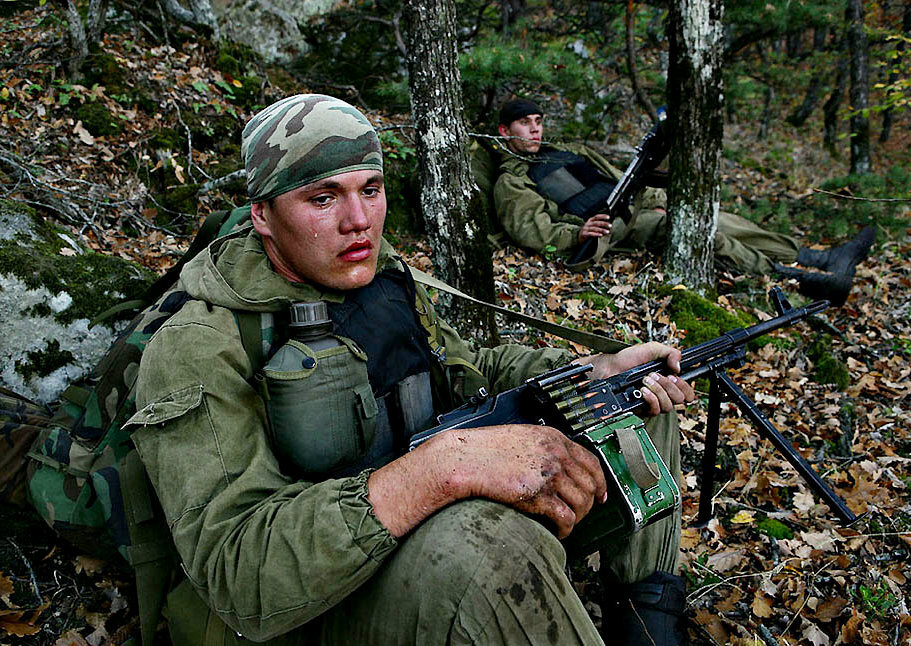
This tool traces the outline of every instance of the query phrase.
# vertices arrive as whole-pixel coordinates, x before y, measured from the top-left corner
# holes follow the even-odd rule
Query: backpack
[[[147,289],[142,299],[122,303],[104,313],[94,323],[129,309],[141,309],[119,335],[91,373],[69,385],[52,406],[42,406],[8,390],[0,388],[0,437],[5,449],[0,460],[0,497],[14,503],[28,502],[57,534],[85,552],[109,558],[114,551],[135,571],[142,643],[151,644],[176,560],[170,534],[144,468],[124,423],[135,411],[134,386],[142,353],[152,334],[190,298],[188,294],[174,287],[182,267],[217,237],[249,221],[249,206],[210,214],[181,260]],[[246,330],[258,329],[258,325],[243,324]]]

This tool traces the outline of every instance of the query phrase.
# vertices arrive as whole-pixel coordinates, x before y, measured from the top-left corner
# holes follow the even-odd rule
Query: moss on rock
[[[175,129],[171,128],[159,128],[153,132],[152,136],[148,139],[148,145],[155,150],[179,150],[182,143],[181,137]]]
[[[155,277],[153,273],[123,259],[92,252],[77,253],[61,236],[67,233],[42,219],[30,208],[0,200],[0,210],[15,208],[28,214],[34,224],[31,234],[20,232],[10,239],[0,240],[0,274],[16,276],[32,289],[44,288],[53,294],[65,293],[72,299],[69,307],[61,307],[53,315],[54,319],[65,324],[80,318],[92,319],[120,301],[138,297]]]
[[[126,82],[127,78],[127,69],[121,65],[113,55],[105,52],[91,53],[85,60],[80,70],[84,77],[83,84],[89,87],[96,84],[104,86],[108,95],[121,94],[129,89]]]
[[[121,134],[123,130],[123,123],[109,111],[106,106],[99,102],[89,102],[82,105],[75,110],[75,118],[81,121],[83,125],[92,135],[99,136],[115,136]]]
[[[828,335],[819,335],[810,345],[807,350],[807,355],[814,364],[812,375],[813,380],[821,384],[833,384],[840,390],[844,390],[850,383],[850,373],[846,364],[837,358],[832,351],[832,338]]]
[[[657,293],[663,297],[670,296],[669,315],[679,329],[687,331],[682,346],[689,347],[710,340],[733,328],[744,327],[752,324],[756,321],[745,314],[735,315],[730,313],[708,300],[689,290],[672,288],[668,286],[661,286]],[[755,348],[763,344],[754,342],[751,346]]]
[[[198,112],[187,111],[183,113],[183,120],[191,132],[194,148],[199,149],[214,149],[220,152],[223,146],[233,144],[240,141],[240,136],[244,123],[233,115],[223,112],[218,114],[214,109],[202,109]]]

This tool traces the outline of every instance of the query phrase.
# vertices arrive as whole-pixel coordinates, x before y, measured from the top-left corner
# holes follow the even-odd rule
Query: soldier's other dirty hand
[[[588,219],[582,226],[580,230],[578,239],[580,243],[589,238],[599,238],[609,234],[611,230],[612,226],[610,217],[606,214],[596,214]]]
[[[603,502],[606,495],[606,483],[601,466],[594,454],[550,426],[514,424],[445,432],[452,464],[446,473],[447,483],[461,497],[482,497],[504,503],[521,511],[547,517],[553,522],[560,538],[567,536],[573,528],[591,509],[594,504]]]

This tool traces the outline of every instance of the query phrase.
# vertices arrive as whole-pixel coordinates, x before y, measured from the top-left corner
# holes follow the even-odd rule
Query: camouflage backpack
[[[21,503],[25,497],[43,519],[63,538],[89,553],[109,558],[115,551],[135,570],[142,642],[151,644],[175,560],[171,538],[144,468],[123,424],[135,411],[134,386],[142,353],[152,334],[190,298],[187,293],[174,288],[181,267],[212,240],[249,220],[249,206],[211,214],[178,264],[153,284],[141,300],[123,303],[103,314],[101,319],[119,310],[142,309],[120,334],[91,374],[69,385],[54,405],[45,408],[8,390],[0,390],[0,429],[7,449],[0,459],[0,492],[5,500]],[[22,455],[26,444],[31,443],[22,473]],[[18,459],[20,465],[4,464]]]

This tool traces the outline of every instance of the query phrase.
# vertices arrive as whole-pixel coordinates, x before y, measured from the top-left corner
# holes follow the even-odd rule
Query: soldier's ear
[[[509,136],[509,131],[508,126],[507,126],[503,124],[499,124],[498,127],[498,131],[499,135],[504,137]]]
[[[267,216],[268,202],[256,202],[251,204],[251,219],[255,231],[265,238],[271,236],[271,231],[269,225],[269,220]]]

